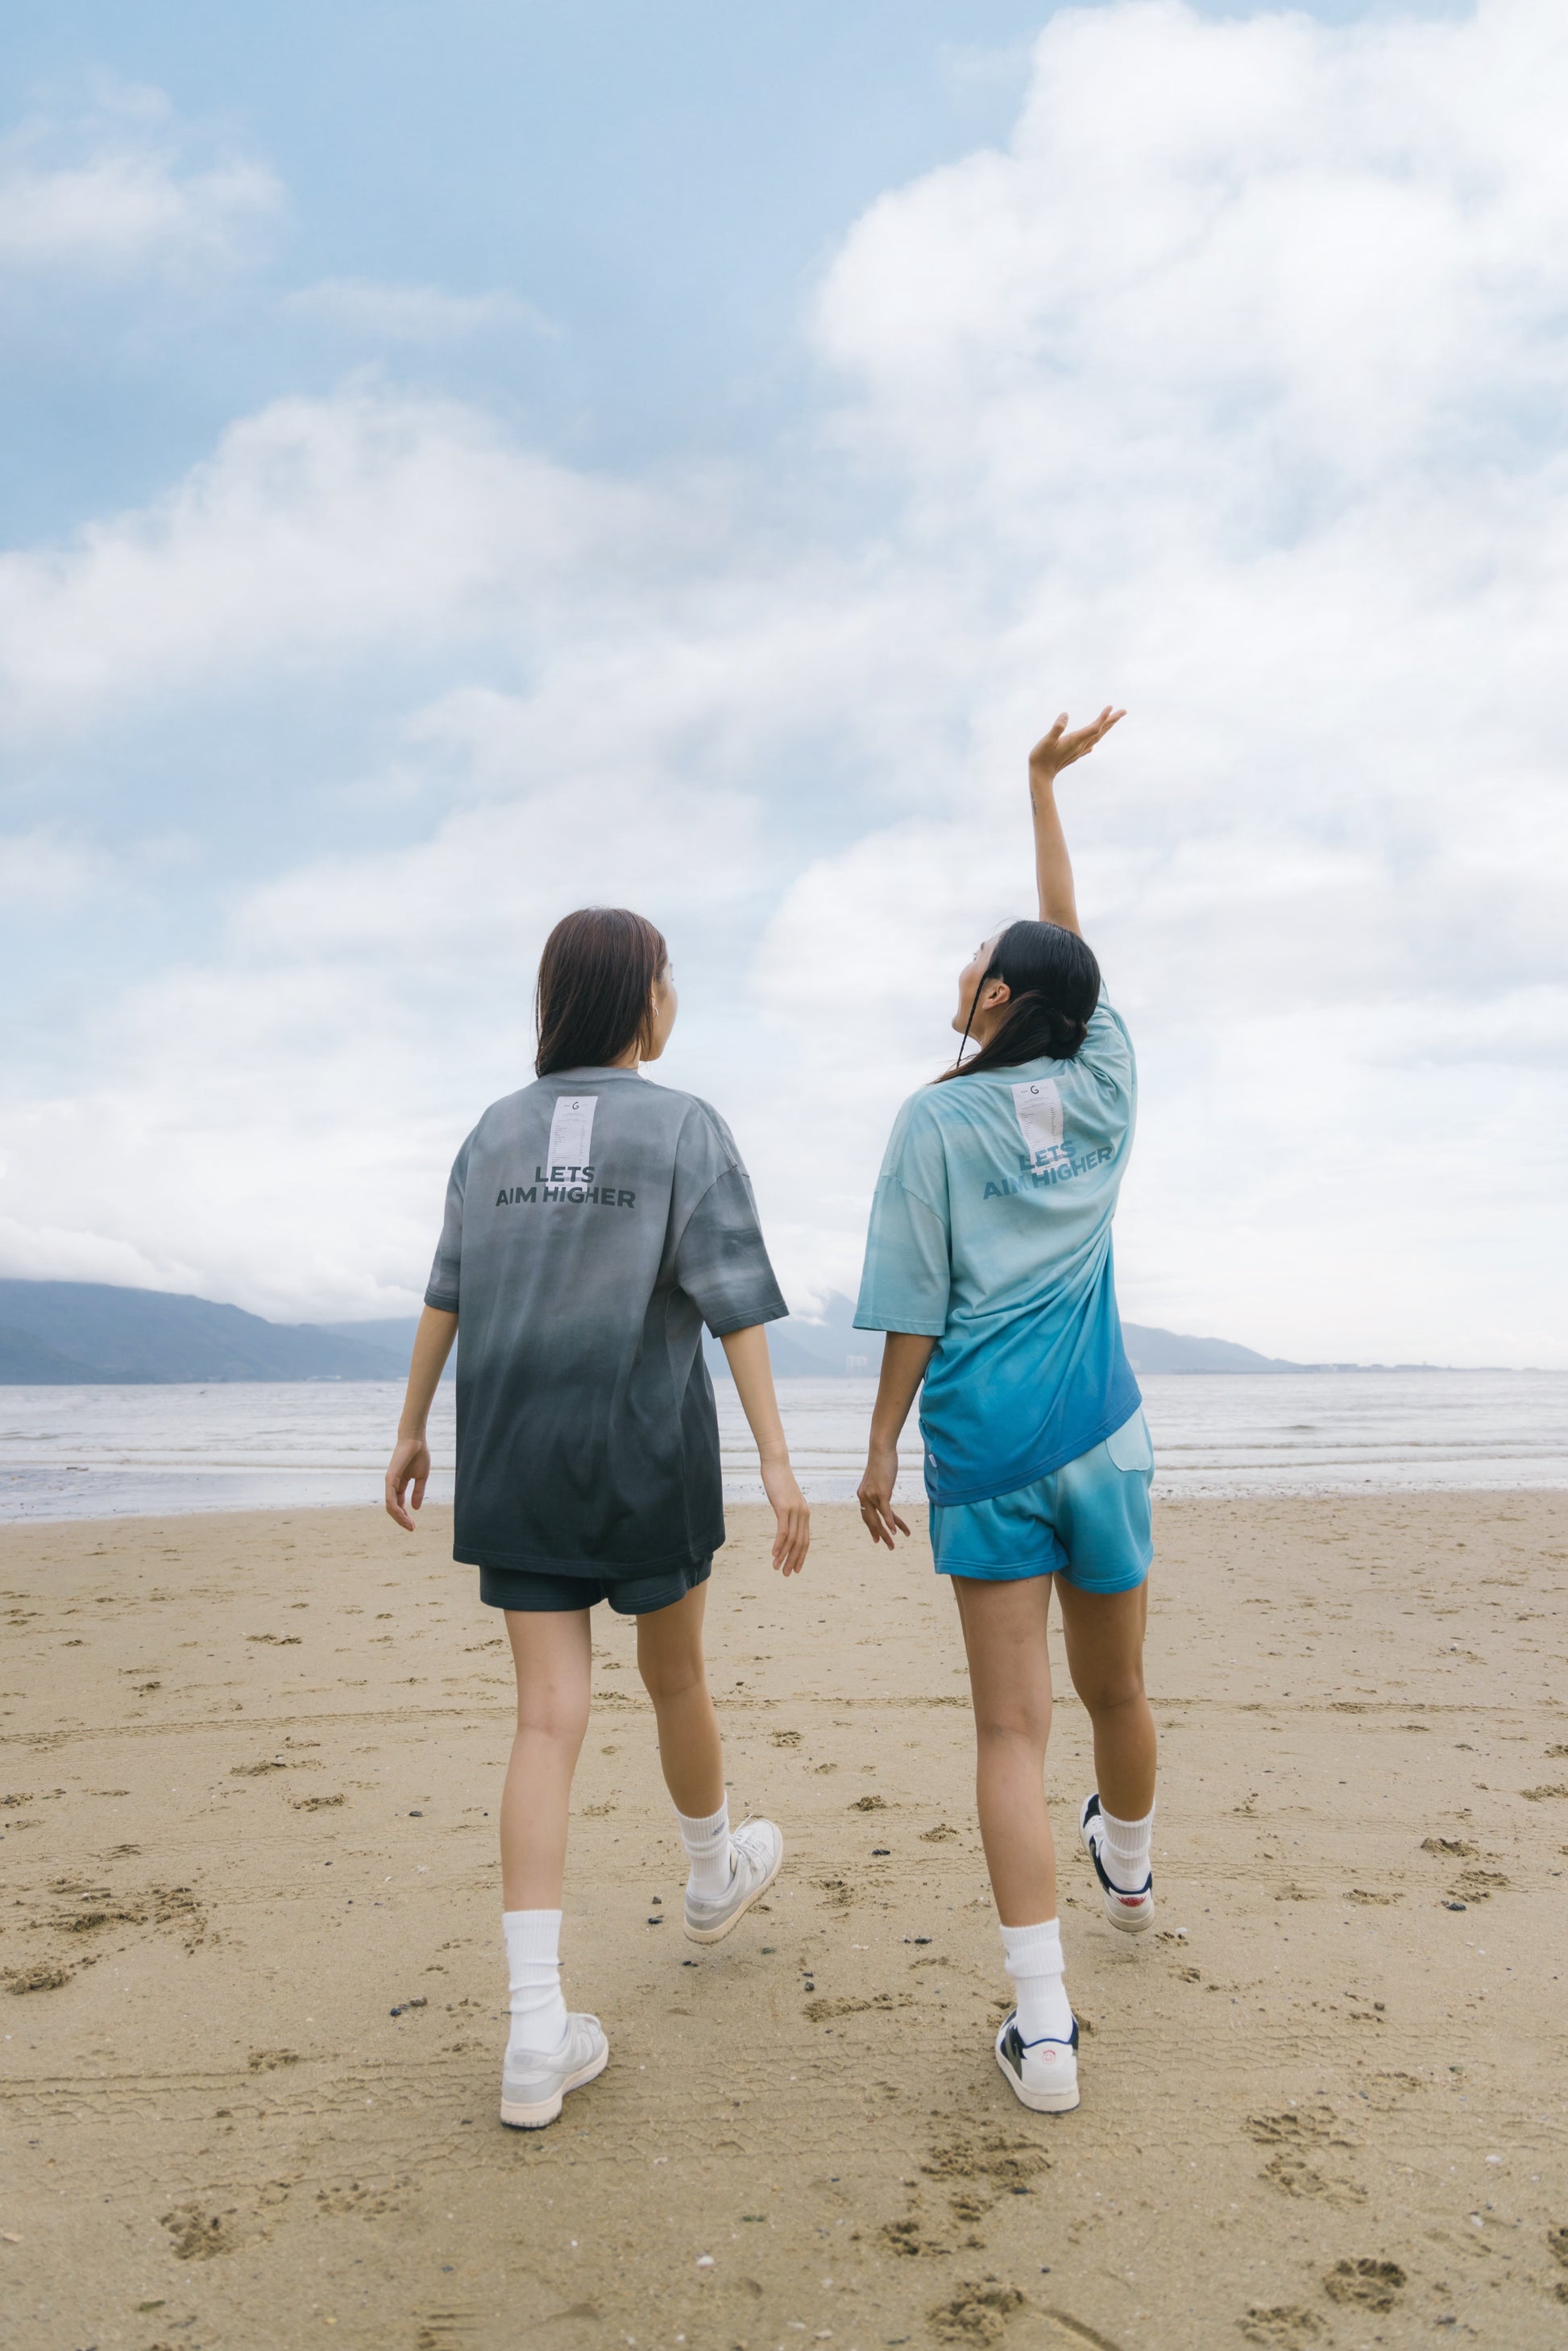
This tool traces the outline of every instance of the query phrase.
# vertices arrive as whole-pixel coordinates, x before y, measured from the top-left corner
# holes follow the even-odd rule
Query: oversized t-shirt
[[[478,1566],[581,1575],[651,1573],[707,1557],[725,1539],[716,1410],[700,1343],[704,1322],[717,1337],[786,1315],[761,1235],[750,1184],[727,1124],[706,1102],[621,1070],[599,1068],[553,1073],[489,1107],[457,1154],[425,1302],[459,1317],[455,1558]]]
[[[1079,1054],[1070,1062],[1045,1059],[929,1086],[907,1101],[896,1118],[875,1192],[855,1324],[862,1329],[934,1336],[937,1342],[923,1383],[920,1416],[928,1498],[942,1506],[993,1499],[1041,1478],[1100,1443],[1136,1411],[1141,1396],[1124,1353],[1113,1283],[1110,1227],[1131,1145],[1135,1114],[1135,1063],[1124,1025],[1102,996]]]

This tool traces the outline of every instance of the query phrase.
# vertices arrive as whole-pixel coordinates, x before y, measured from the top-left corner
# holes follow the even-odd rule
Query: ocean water
[[[401,1402],[401,1387],[389,1382],[87,1387],[0,1387],[0,1520],[98,1518],[227,1509],[378,1504]],[[1568,1488],[1568,1372],[1397,1373],[1148,1376],[1142,1383],[1156,1454],[1156,1493],[1164,1497],[1465,1488]],[[851,1500],[860,1474],[875,1384],[870,1380],[782,1379],[778,1389],[793,1458],[813,1500]],[[754,1456],[732,1385],[717,1384],[727,1492],[737,1502],[761,1499]],[[433,1499],[450,1499],[454,1398],[448,1384],[432,1414]],[[901,1457],[900,1495],[921,1499],[921,1450],[913,1416]]]

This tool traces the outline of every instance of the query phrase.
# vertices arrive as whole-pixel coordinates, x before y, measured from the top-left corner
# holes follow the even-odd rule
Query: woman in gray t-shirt
[[[809,1512],[788,1460],[763,1325],[788,1312],[768,1262],[747,1177],[727,1124],[706,1103],[638,1075],[664,1049],[678,1006],[664,938],[650,922],[625,910],[589,909],[564,918],[548,939],[538,973],[537,1081],[487,1109],[456,1155],[386,1489],[387,1511],[410,1531],[431,1470],[425,1419],[459,1329],[455,1558],[479,1568],[481,1600],[505,1612],[517,1683],[517,1725],[500,1810],[504,1926],[511,1978],[511,2030],[503,2074],[502,2121],[528,2128],[554,2120],[564,2095],[602,2072],[609,2048],[596,2017],[567,2013],[559,1982],[559,1944],[570,1788],[590,1710],[591,1608],[601,1599],[637,1620],[639,1666],[657,1715],[660,1757],[691,1865],[684,1922],[693,1940],[718,1941],[775,1879],[783,1855],[779,1830],[762,1820],[729,1831],[719,1735],[702,1656],[703,1609],[713,1552],[725,1541],[716,1411],[701,1345],[704,1324],[721,1341],[760,1455],[764,1489],[778,1518],[772,1561],[786,1576],[800,1570],[809,1544]]]

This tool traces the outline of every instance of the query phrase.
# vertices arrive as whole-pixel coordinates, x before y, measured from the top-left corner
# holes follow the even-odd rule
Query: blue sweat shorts
[[[948,1506],[930,1505],[929,1526],[936,1573],[980,1580],[1011,1581],[1057,1573],[1082,1591],[1111,1594],[1134,1588],[1145,1581],[1152,1557],[1151,1499],[1154,1458],[1146,1423],[1141,1407],[1124,1426],[1082,1456],[1030,1484],[988,1500]]]

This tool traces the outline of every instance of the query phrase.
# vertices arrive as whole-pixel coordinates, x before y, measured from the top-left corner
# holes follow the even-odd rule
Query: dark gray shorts
[[[606,1599],[616,1613],[632,1617],[654,1613],[674,1604],[710,1577],[711,1555],[674,1569],[632,1575],[577,1576],[482,1567],[480,1594],[484,1604],[507,1612],[558,1613],[588,1608]]]

